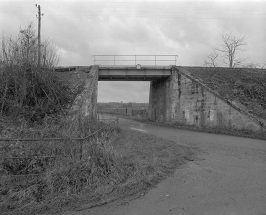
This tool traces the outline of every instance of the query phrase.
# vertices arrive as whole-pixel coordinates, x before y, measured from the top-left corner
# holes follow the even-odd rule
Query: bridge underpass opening
[[[170,77],[171,73],[171,67],[169,66],[108,66],[99,66],[98,69],[98,103],[105,102],[115,102],[122,103],[118,106],[121,109],[116,111],[129,115],[127,107],[130,107],[129,112],[133,114],[135,108],[145,110],[148,112],[150,108],[149,106],[150,100],[150,89],[152,81],[158,81],[163,80]],[[109,104],[110,108],[114,108],[118,104]],[[140,103],[142,104],[126,104],[124,103]],[[125,112],[121,111],[124,106]],[[99,108],[101,105],[99,103]]]
[[[98,84],[98,102],[106,103],[111,102],[120,102],[127,103],[131,102],[142,103],[148,103],[149,101],[149,96],[150,82],[148,81],[99,81]]]
[[[126,103],[130,102],[135,103],[144,103],[143,108],[148,111],[151,107],[148,105],[153,98],[154,93],[150,95],[153,81],[160,82],[170,77],[171,75],[172,66],[168,66],[171,62],[174,66],[176,63],[177,55],[102,55],[98,56],[94,56],[94,64],[101,63],[101,65],[95,65],[98,69],[98,103],[105,102],[103,103],[111,102]],[[127,106],[125,104],[120,106]]]
[[[108,102],[112,101],[123,102],[148,102],[149,98],[150,82],[152,81],[164,79],[171,75],[171,66],[143,66],[139,67],[135,66],[98,66],[98,81],[99,79],[98,88],[98,102]]]

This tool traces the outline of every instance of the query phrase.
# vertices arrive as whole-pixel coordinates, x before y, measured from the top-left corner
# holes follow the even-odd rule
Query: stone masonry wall
[[[231,129],[231,128],[238,129],[246,129],[259,132],[263,130],[261,125],[246,115],[235,109],[227,102],[210,91],[198,82],[187,77],[177,69],[172,71],[171,77],[158,81],[152,81],[150,87],[150,111],[149,116],[151,120],[161,122],[169,123],[173,124],[177,123],[190,125],[194,125],[200,127],[206,126],[207,127],[215,127]]]

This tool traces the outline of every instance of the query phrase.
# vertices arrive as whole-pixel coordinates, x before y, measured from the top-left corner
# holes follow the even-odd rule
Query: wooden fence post
[[[82,159],[83,151],[83,140],[84,142],[83,138],[81,141],[80,139],[80,161]]]

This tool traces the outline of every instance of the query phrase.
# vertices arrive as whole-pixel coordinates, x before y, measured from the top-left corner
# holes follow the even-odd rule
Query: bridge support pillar
[[[163,79],[150,82],[150,86],[149,105],[149,119],[153,121],[162,122],[170,122],[171,120],[171,97],[172,93],[171,86],[171,77],[168,77]]]

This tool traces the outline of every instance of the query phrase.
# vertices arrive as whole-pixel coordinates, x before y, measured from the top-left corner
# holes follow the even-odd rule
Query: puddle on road
[[[143,128],[144,126],[144,124],[140,123],[139,122],[139,127]]]
[[[132,127],[130,129],[138,131],[145,133],[147,133],[147,131],[146,130]]]

